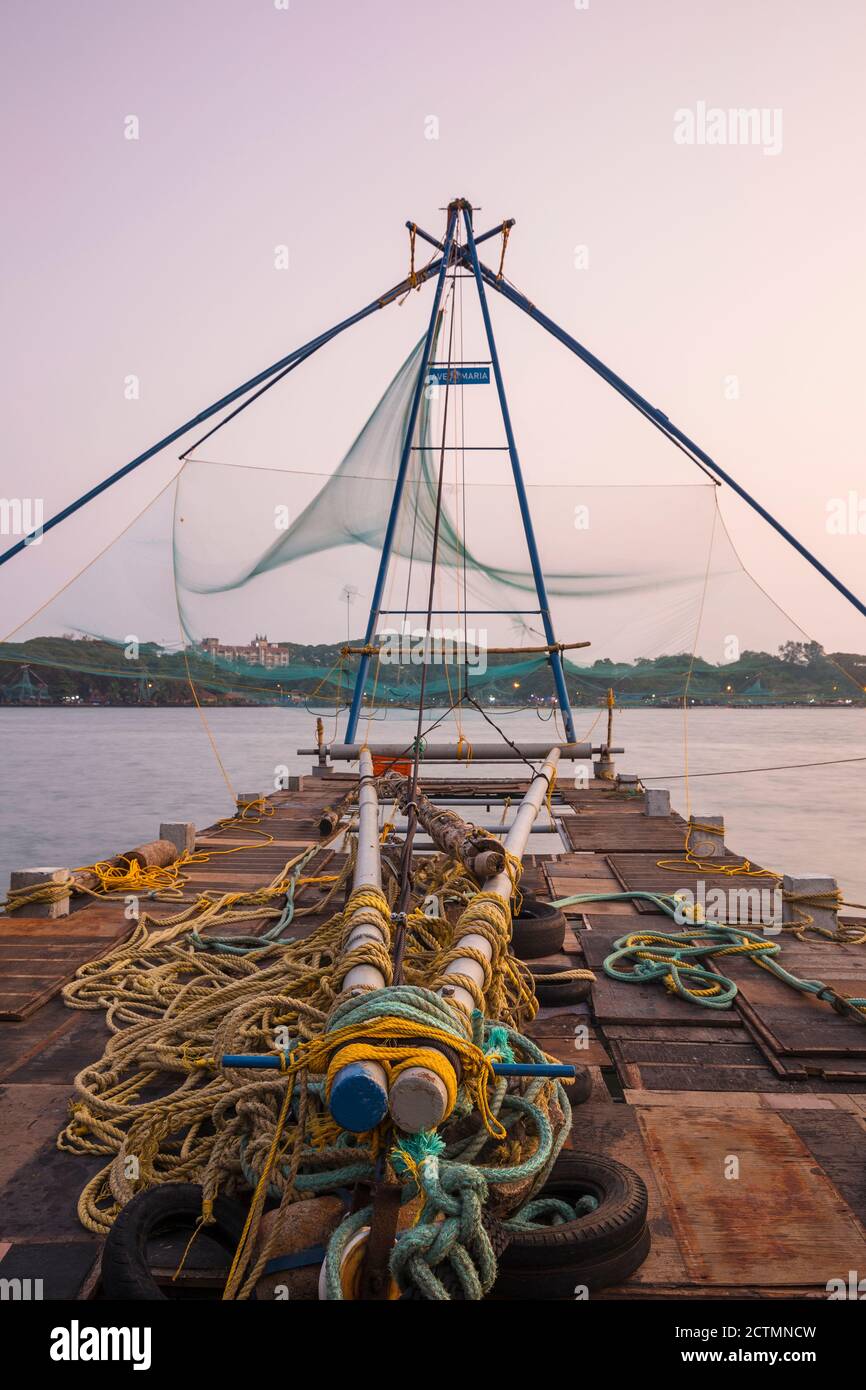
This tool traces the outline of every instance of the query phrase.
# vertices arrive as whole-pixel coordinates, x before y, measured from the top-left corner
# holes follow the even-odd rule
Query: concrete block
[[[58,918],[69,914],[70,894],[72,882],[72,876],[69,869],[64,867],[36,867],[24,869],[13,870],[10,876],[10,892],[42,885],[51,885],[66,886],[67,892],[53,901],[33,903],[18,909],[22,916],[43,918]]]
[[[187,852],[193,852],[196,834],[195,824],[188,822],[165,822],[160,824],[159,839],[171,842],[176,848],[178,857]]]
[[[236,801],[238,810],[242,810],[246,806],[259,802],[262,798],[262,792],[254,793],[241,793],[237,794]]]
[[[782,882],[782,924],[802,922],[807,917],[811,917],[816,928],[835,931],[838,924],[838,910],[830,898],[824,906],[822,895],[835,893],[839,888],[836,878],[820,875],[784,875]]]
[[[724,840],[724,817],[717,816],[693,815],[689,820],[690,827],[708,827],[708,829],[693,828],[688,839],[691,853],[702,859],[710,859],[724,856],[725,851]]]
[[[318,763],[313,765],[311,772],[312,777],[317,778],[326,778],[333,775],[334,769],[332,765]]]
[[[648,817],[667,817],[670,813],[670,792],[665,789],[647,789],[645,795],[645,812]]]

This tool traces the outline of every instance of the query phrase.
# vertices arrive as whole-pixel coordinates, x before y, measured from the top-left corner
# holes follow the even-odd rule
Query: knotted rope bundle
[[[735,982],[703,963],[725,956],[744,955],[791,987],[829,1003],[839,1012],[845,1012],[866,1022],[866,997],[845,997],[821,981],[801,979],[784,968],[778,959],[782,944],[735,925],[705,923],[696,928],[676,933],[636,932],[616,939],[612,953],[604,960],[604,972],[612,978],[626,982],[638,983],[660,978],[668,990],[686,1000],[717,1009],[729,1009],[738,992]],[[620,962],[630,964],[632,969],[623,969]]]
[[[454,928],[449,949],[440,957],[439,970],[431,987],[438,990],[460,987],[471,995],[474,1005],[492,1019],[512,1019],[521,1024],[534,1018],[538,1009],[530,970],[510,952],[511,926],[511,906],[509,901],[497,893],[481,891],[475,894],[460,916]],[[484,971],[481,986],[468,974],[446,971],[447,966],[465,960],[476,961]],[[466,936],[480,936],[490,944],[490,958],[478,948],[465,943]]]

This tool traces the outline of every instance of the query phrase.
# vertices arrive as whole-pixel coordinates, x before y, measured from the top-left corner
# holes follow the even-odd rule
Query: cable
[[[424,660],[421,670],[418,717],[411,782],[407,807],[407,824],[400,866],[400,887],[396,907],[398,913],[405,914],[411,891],[410,875],[413,844],[417,822],[415,800],[418,784],[426,683],[430,661]],[[450,318],[445,397],[444,401],[435,517],[432,543],[430,581],[428,595],[426,633],[428,649],[424,656],[429,656],[429,646],[435,590],[436,566],[441,520],[450,387],[455,317],[453,292],[454,284],[452,279],[451,314]],[[403,932],[398,931],[395,944],[395,958],[399,966],[402,955]]]
[[[695,773],[665,774],[658,774],[651,776],[641,775],[641,782],[656,780],[681,780],[685,777],[695,778],[702,777],[739,775],[758,772],[769,772],[781,770],[792,770],[855,763],[866,762],[866,755],[858,757],[835,759],[784,765],[778,765],[736,769],[728,769]]]

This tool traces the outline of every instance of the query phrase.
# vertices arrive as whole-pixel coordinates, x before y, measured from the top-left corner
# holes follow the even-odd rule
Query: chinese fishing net
[[[366,357],[359,377],[356,348],[348,334],[322,351],[184,459],[179,473],[131,526],[2,645],[2,699],[8,702],[288,704],[338,716],[350,699],[365,645],[370,653],[364,695],[367,712],[418,705],[426,661],[425,703],[434,713],[474,702],[502,714],[519,709],[555,717],[558,705],[527,528],[532,527],[571,705],[596,706],[613,686],[618,703],[773,704],[863,700],[855,658],[825,651],[790,620],[744,569],[724,521],[716,483],[635,417],[623,435],[623,405],[592,380],[556,344],[533,341],[528,391],[512,327],[506,374],[526,485],[522,510],[492,376],[487,384],[450,385],[447,371],[429,374],[404,460],[412,402],[423,358],[424,337],[416,343],[347,449],[339,440],[381,367]],[[433,360],[459,377],[460,362],[490,367],[480,321],[471,319],[453,285],[435,337]],[[367,633],[367,616],[385,548],[391,546],[379,616]],[[402,496],[394,504],[403,459]]]

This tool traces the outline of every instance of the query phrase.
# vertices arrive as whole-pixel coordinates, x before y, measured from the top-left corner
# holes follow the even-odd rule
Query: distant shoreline
[[[198,707],[191,702],[132,703],[120,701],[88,702],[41,701],[33,702],[0,703],[0,710],[73,710],[118,709],[132,712],[188,709],[195,712]],[[803,709],[824,710],[830,709],[851,710],[864,709],[864,701],[849,700],[811,701],[720,702],[702,701],[689,703],[688,711],[729,709],[746,711]],[[332,718],[334,711],[325,707],[307,708],[304,704],[273,701],[235,701],[201,705],[203,712],[222,710],[271,709],[292,710]],[[630,711],[683,710],[682,700],[645,701],[617,703],[616,710],[619,715]],[[555,707],[535,705],[497,705],[491,708],[499,714],[534,713],[543,709],[550,711]],[[417,714],[417,707],[390,705],[365,706],[364,711],[372,708],[381,713],[402,713]],[[593,704],[572,704],[572,712],[606,709],[606,701]],[[450,706],[428,703],[426,709],[447,712]],[[341,713],[349,709],[345,705]]]

